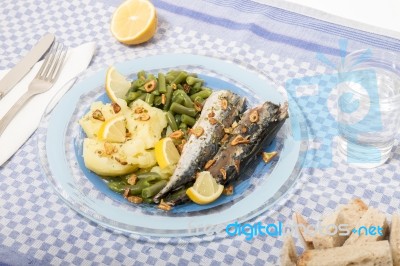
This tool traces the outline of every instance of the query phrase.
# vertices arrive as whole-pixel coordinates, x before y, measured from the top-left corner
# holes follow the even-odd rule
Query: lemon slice
[[[125,117],[121,115],[114,117],[104,122],[100,128],[98,134],[98,138],[101,140],[120,143],[125,142],[126,138],[126,126]]]
[[[112,66],[110,67],[109,67],[106,74],[106,78],[105,89],[108,96],[111,100],[113,102],[118,102],[118,99],[124,99],[126,94],[130,88],[131,86],[131,82],[127,80],[125,76],[124,76],[115,69],[116,68]]]
[[[122,43],[130,45],[144,43],[153,37],[156,31],[157,25],[157,18],[156,11],[153,4],[147,0],[129,0],[122,3],[114,12],[111,22],[111,32],[116,39]]]
[[[180,155],[172,140],[172,139],[167,137],[160,140],[155,144],[155,154],[156,160],[161,169],[172,167],[177,164],[180,158]]]
[[[186,193],[191,200],[196,203],[201,205],[208,204],[216,200],[222,194],[224,187],[223,185],[217,183],[216,181],[208,171],[203,171],[198,174],[196,181],[193,186],[187,189]]]

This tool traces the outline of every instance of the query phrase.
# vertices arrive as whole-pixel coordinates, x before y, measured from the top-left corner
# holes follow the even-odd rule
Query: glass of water
[[[344,155],[348,163],[363,167],[370,168],[379,166],[386,162],[390,156],[400,124],[400,58],[398,54],[366,49],[356,51],[349,54],[345,57],[339,70],[338,97],[338,126],[339,134],[338,149],[341,154]]]

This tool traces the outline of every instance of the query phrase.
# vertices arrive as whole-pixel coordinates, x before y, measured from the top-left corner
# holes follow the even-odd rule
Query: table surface
[[[330,1],[306,0],[286,0],[286,1],[314,9],[343,18],[347,19],[393,31],[400,33],[400,2],[394,0],[368,1],[357,0],[349,1],[344,0]]]
[[[325,16],[326,20],[317,19],[313,10],[286,2],[282,5],[279,1],[263,0],[263,4],[251,1],[231,0],[204,0],[200,1],[170,0],[152,0],[158,12],[158,28],[155,37],[145,44],[131,47],[120,44],[110,35],[109,26],[111,15],[121,1],[115,0],[91,0],[51,1],[32,0],[22,1],[4,0],[0,12],[0,70],[13,67],[24,54],[47,32],[52,32],[67,46],[74,47],[86,42],[96,41],[98,47],[94,58],[87,71],[87,75],[114,64],[150,54],[168,52],[194,53],[212,50],[234,60],[244,61],[263,71],[297,103],[306,119],[308,131],[308,150],[301,176],[290,191],[266,212],[250,221],[268,223],[289,222],[294,211],[301,213],[313,224],[317,223],[323,213],[331,212],[340,205],[356,197],[361,198],[368,204],[390,215],[400,209],[400,146],[395,146],[391,159],[381,167],[370,169],[361,169],[348,164],[345,159],[337,154],[337,124],[334,116],[337,79],[336,67],[347,52],[365,48],[400,52],[400,38],[396,38],[396,29],[388,28],[382,31],[342,19],[334,24],[335,18]],[[114,232],[85,219],[67,206],[50,187],[42,170],[37,151],[37,134],[34,134],[0,170],[0,264],[11,265],[74,265],[78,264],[115,265],[155,265],[278,265],[283,241],[282,237],[259,236],[249,241],[243,236],[228,237],[222,233],[215,237],[201,236],[190,238],[158,238],[139,235],[127,235]],[[312,98],[307,89],[319,88]],[[298,252],[302,251],[300,242],[295,236]],[[302,91],[296,91],[296,85],[301,85]]]

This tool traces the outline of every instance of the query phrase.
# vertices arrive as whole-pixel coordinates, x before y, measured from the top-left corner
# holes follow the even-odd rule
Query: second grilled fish
[[[184,146],[180,159],[176,168],[168,183],[153,199],[157,203],[167,194],[183,185],[194,181],[195,173],[204,167],[205,163],[216,154],[219,148],[221,140],[224,135],[224,128],[230,127],[231,125],[243,111],[245,99],[231,91],[221,90],[212,93],[205,103],[200,116],[193,129],[201,132],[200,136],[192,134]]]
[[[267,102],[246,111],[237,125],[233,130],[230,136],[221,147],[216,155],[211,161],[212,165],[207,169],[216,180],[219,183],[224,185],[230,181],[237,179],[240,173],[240,169],[246,167],[251,160],[267,145],[272,141],[288,116],[288,107],[286,103],[281,106],[268,102]]]

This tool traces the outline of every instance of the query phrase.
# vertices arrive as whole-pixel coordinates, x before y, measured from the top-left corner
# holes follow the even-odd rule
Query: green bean
[[[165,75],[162,73],[158,73],[158,82],[159,92],[162,93],[166,93],[166,82]]]
[[[189,126],[193,126],[196,122],[196,121],[197,120],[192,117],[185,114],[182,114],[181,119],[182,122]]]
[[[143,95],[143,92],[129,92],[127,96],[126,95],[125,100],[131,102],[129,101],[133,101],[135,100],[142,95]]]
[[[152,80],[156,80],[155,75],[151,73],[149,74],[148,75],[146,79],[148,81]]]
[[[182,71],[175,77],[175,79],[170,83],[174,84],[178,84],[177,85],[181,83],[185,80],[186,80],[186,79],[188,75],[186,72]]]
[[[153,199],[151,198],[143,198],[143,201],[141,202],[146,203],[150,203],[148,204],[154,203]]]
[[[137,91],[138,86],[136,85],[134,81],[131,82],[131,87],[130,88],[126,94],[129,94],[127,93],[131,92]]]
[[[206,99],[201,98],[203,97],[197,96],[194,100],[195,103],[198,103],[203,104],[205,100]]]
[[[137,78],[140,80],[146,80],[146,76],[147,76],[146,72],[143,70],[139,71],[137,74]]]
[[[188,94],[190,96],[200,91],[201,91],[201,84],[200,86],[196,86],[197,84],[197,83],[193,86],[191,86]]]
[[[110,181],[112,182],[108,182],[107,186],[113,191],[118,193],[122,193],[126,190],[125,189],[127,186],[126,182],[122,181]]]
[[[148,172],[142,173],[137,174],[138,179],[140,179],[153,178],[148,180],[150,180],[158,178],[162,178],[158,173],[154,172],[150,172],[152,171]]]
[[[154,103],[155,106],[159,106],[162,105],[162,97],[160,96],[155,96]]]
[[[166,114],[167,121],[169,126],[171,127],[172,131],[174,131],[178,130],[178,126],[175,120],[175,118],[173,114],[172,114],[169,110]]]
[[[184,102],[184,98],[181,94],[177,94],[176,96],[172,98],[172,101],[179,104],[183,104]]]
[[[146,93],[144,93],[138,97],[137,100],[140,100],[138,99],[145,101],[146,97]]]
[[[173,102],[171,105],[170,110],[171,110],[176,113],[181,114],[185,114],[189,116],[194,117],[196,116],[196,110],[193,108],[189,108],[177,103]]]
[[[193,85],[196,83],[198,83],[202,84],[203,82],[203,80],[202,79],[191,76],[189,76],[186,78],[186,82],[187,84],[192,86]]]
[[[170,74],[166,74],[165,77],[167,84],[169,83],[170,85],[176,77],[175,75]]]
[[[140,195],[143,189],[150,186],[150,185],[151,184],[143,182],[141,184],[140,181],[136,183],[138,184],[127,186],[125,187],[130,189],[128,195]]]
[[[156,96],[160,96],[161,94],[159,90],[157,89],[153,91],[150,93]]]
[[[166,75],[174,76],[174,78],[182,71],[178,70],[171,70],[169,71],[168,71]]]
[[[142,190],[153,185],[154,184],[164,179],[159,175],[157,173],[149,172],[147,176],[146,174],[146,177],[143,177],[145,174],[138,175],[139,181],[134,185],[129,186],[125,186],[125,188],[129,188],[129,195],[140,195],[142,192]]]
[[[173,91],[172,87],[168,85],[167,88],[167,93],[165,94],[166,98],[166,101],[163,109],[165,110],[163,111],[167,111],[171,108],[170,107],[172,100],[172,95]]]
[[[146,92],[145,85],[145,84],[137,88],[139,91]]]
[[[131,83],[132,84],[132,88],[133,86],[136,90],[140,87],[145,86],[143,85],[147,82],[143,79],[138,79],[136,80]]]
[[[174,116],[175,120],[177,125],[181,123],[181,115],[178,114]]]
[[[196,82],[193,86],[193,88],[197,89],[199,92],[202,88],[202,86],[203,84],[199,82],[197,84]]]
[[[183,104],[185,107],[192,108],[194,107],[194,104],[190,97],[184,92],[182,90],[181,96],[182,94],[183,100]]]
[[[145,93],[146,97],[145,97],[144,101],[151,106],[152,106],[153,102],[154,102],[154,98],[155,96],[150,93]]]
[[[187,188],[184,187],[184,188],[178,190],[172,193],[167,196],[166,196],[165,200],[168,202],[173,202],[177,204],[181,201],[187,199],[186,192]]]
[[[181,122],[179,126],[179,129],[183,130],[187,130],[187,124],[186,124],[182,122]]]
[[[146,94],[145,102],[152,106],[154,101],[154,97],[155,97],[153,94],[149,93]]]
[[[200,91],[190,96],[190,97],[193,101],[196,97],[200,97],[204,99],[208,98],[211,94],[212,93],[211,89],[205,88]]]
[[[163,188],[164,188],[167,183],[167,181],[166,180],[162,180],[148,187],[143,189],[141,194],[143,198],[149,198],[155,195]]]
[[[177,90],[184,90],[184,87],[180,84],[175,85],[177,86]]]

